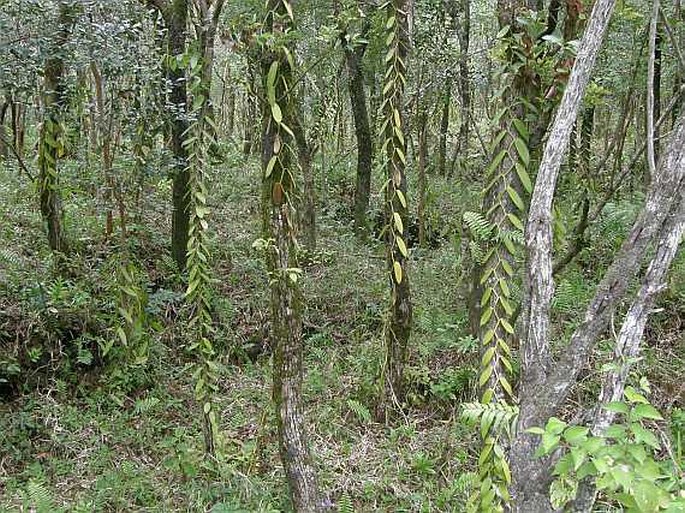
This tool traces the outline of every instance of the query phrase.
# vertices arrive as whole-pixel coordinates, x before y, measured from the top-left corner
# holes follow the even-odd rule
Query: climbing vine
[[[185,295],[188,302],[192,307],[190,325],[194,329],[195,339],[188,349],[195,354],[197,362],[194,369],[195,393],[196,399],[202,408],[204,423],[203,427],[206,455],[214,456],[216,452],[217,419],[212,397],[217,390],[218,365],[215,361],[215,351],[211,340],[212,330],[211,310],[209,297],[212,281],[207,231],[209,227],[208,220],[210,212],[208,205],[207,174],[210,164],[208,154],[208,150],[215,141],[216,128],[212,119],[207,90],[202,80],[203,68],[202,59],[191,50],[179,65],[186,64],[189,76],[188,87],[192,97],[191,120],[184,141],[184,147],[188,155],[187,168],[189,173],[190,213],[189,236],[187,250],[188,285]]]
[[[386,400],[392,398],[396,401],[402,394],[402,376],[411,326],[411,308],[408,269],[408,254],[405,233],[408,215],[406,191],[406,144],[402,119],[402,98],[406,82],[406,62],[408,50],[407,25],[405,6],[403,0],[393,0],[382,5],[386,12],[385,35],[386,51],[384,61],[386,67],[381,110],[384,116],[381,131],[383,143],[381,152],[384,156],[387,179],[385,186],[386,210],[388,223],[385,232],[389,278],[391,290],[391,305],[390,318],[386,332],[386,351],[383,380]]]

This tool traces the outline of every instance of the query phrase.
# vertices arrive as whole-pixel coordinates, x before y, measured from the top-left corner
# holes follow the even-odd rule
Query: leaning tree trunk
[[[522,368],[520,397],[521,401],[517,435],[513,442],[511,456],[515,510],[523,513],[552,511],[547,491],[550,483],[550,461],[535,456],[538,440],[526,431],[530,427],[543,425],[563,402],[586,355],[588,337],[593,338],[586,323],[591,322],[593,330],[604,326],[591,320],[599,310],[604,310],[612,301],[603,304],[604,296],[608,291],[606,277],[597,290],[603,291],[598,303],[590,306],[597,309],[594,313],[590,310],[578,331],[584,334],[581,341],[572,339],[567,355],[571,364],[563,369],[557,364],[552,366],[550,343],[550,306],[553,290],[552,263],[552,202],[561,163],[582,99],[616,0],[598,0],[595,4],[565,91],[545,148],[532,197],[526,232],[527,261],[525,286],[529,304],[524,314],[524,330],[521,345]],[[608,283],[613,288],[615,275]]]
[[[406,163],[406,144],[403,121],[403,94],[409,43],[406,0],[393,0],[387,4],[386,19],[388,50],[387,68],[383,102],[385,165],[387,175],[386,198],[386,216],[388,224],[385,237],[387,253],[388,276],[391,292],[391,307],[385,335],[386,352],[383,370],[384,406],[386,415],[391,405],[400,406],[403,398],[403,375],[412,323],[412,314],[405,229],[408,223]]]
[[[293,72],[286,51],[293,55],[293,50],[282,47],[266,48],[262,58],[263,96],[262,158],[263,178],[262,198],[263,212],[263,234],[265,242],[267,268],[270,278],[270,295],[272,338],[274,347],[273,368],[273,393],[278,425],[280,453],[287,478],[295,512],[317,512],[322,510],[315,471],[309,449],[305,426],[302,398],[303,360],[301,293],[298,280],[296,229],[297,219],[295,204],[297,189],[295,181],[293,143],[290,129],[283,124],[283,113],[292,112],[295,99],[293,92]],[[290,29],[292,22],[287,13],[293,9],[283,0],[269,0],[266,29],[278,34]]]
[[[73,19],[72,6],[69,2],[63,1],[59,3],[59,15],[57,23],[57,33],[44,67],[44,88],[43,99],[44,117],[39,136],[39,172],[40,208],[42,217],[47,233],[49,246],[54,252],[65,253],[67,248],[62,226],[62,213],[60,193],[58,186],[58,161],[64,150],[64,140],[61,125],[61,118],[66,105],[65,90],[63,82],[64,69],[63,52],[69,37]]]

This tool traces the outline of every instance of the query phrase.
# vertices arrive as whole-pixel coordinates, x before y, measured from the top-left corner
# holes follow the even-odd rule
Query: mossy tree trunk
[[[44,116],[39,136],[39,173],[40,209],[50,248],[57,253],[66,253],[67,246],[62,224],[63,216],[58,180],[58,162],[64,151],[64,145],[61,121],[66,104],[66,94],[64,84],[65,65],[62,53],[69,39],[74,15],[74,7],[70,1],[60,1],[57,24],[57,31],[44,66],[43,102]]]
[[[296,202],[297,191],[292,131],[285,123],[294,109],[295,96],[292,90],[293,72],[287,54],[293,55],[293,51],[283,47],[280,38],[292,29],[292,20],[288,14],[293,9],[283,0],[269,0],[265,30],[273,33],[275,44],[264,48],[262,59],[263,100],[262,155],[263,180],[262,185],[263,235],[265,242],[267,268],[270,279],[270,302],[273,351],[273,397],[278,425],[280,454],[287,478],[295,512],[317,512],[322,510],[314,467],[308,445],[302,399],[303,373],[302,315],[302,299],[298,279],[296,228],[297,221]]]
[[[185,52],[186,42],[186,27],[188,20],[188,0],[146,0],[146,5],[159,10],[167,30],[167,78],[170,88],[168,100],[171,107],[168,116],[168,124],[170,139],[170,149],[174,159],[172,174],[172,212],[171,255],[181,271],[186,268],[188,236],[190,219],[190,207],[188,157],[183,140],[188,128],[188,113],[186,75],[184,67],[177,63],[176,58]]]
[[[345,56],[345,61],[348,73],[348,90],[353,117],[355,136],[357,144],[357,164],[354,199],[354,222],[357,233],[364,236],[368,230],[367,211],[369,207],[373,153],[373,147],[372,136],[366,100],[366,95],[362,65],[362,61],[366,48],[366,44],[360,44],[354,47],[347,40],[347,34],[345,30],[341,35],[341,39]],[[365,37],[369,27],[368,23],[365,23],[361,36]]]

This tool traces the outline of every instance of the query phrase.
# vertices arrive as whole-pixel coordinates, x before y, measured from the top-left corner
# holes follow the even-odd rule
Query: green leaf
[[[527,141],[529,137],[529,133],[527,128],[525,124],[520,119],[514,118],[512,121],[516,130],[521,138],[525,141]]]
[[[485,334],[483,337],[483,339],[482,343],[484,346],[489,344],[490,342],[494,337],[495,333],[493,329],[489,329]]]
[[[523,232],[524,230],[524,226],[522,222],[515,214],[511,213],[510,212],[507,216],[512,225],[516,228]]]
[[[271,63],[267,76],[267,87],[274,88],[279,65],[279,61],[275,60]]]
[[[276,104],[275,101],[271,106],[271,110],[273,119],[279,124],[281,123],[283,118],[282,116],[282,112],[280,107],[277,102]]]
[[[514,329],[511,325],[506,319],[503,318],[499,320],[504,329],[509,333],[513,335],[514,333]]]
[[[586,439],[589,432],[589,428],[581,426],[571,426],[563,433],[563,437],[565,441],[572,445],[576,446],[581,444]]]
[[[523,140],[519,138],[514,138],[514,145],[517,151],[520,160],[525,167],[528,167],[530,160],[530,156],[528,148],[526,144]]]
[[[484,369],[483,370],[480,376],[479,381],[479,386],[481,387],[487,383],[490,378],[492,374],[493,370],[492,366],[489,366]]]
[[[513,203],[514,203],[519,210],[523,212],[525,209],[525,205],[518,193],[510,186],[508,186],[506,190]]]
[[[625,388],[624,394],[629,403],[637,403],[648,404],[649,402],[644,395],[637,392],[631,385]]]
[[[631,413],[631,417],[635,420],[639,420],[644,418],[656,420],[663,420],[663,418],[659,412],[650,404],[638,404]]]
[[[403,208],[407,208],[407,203],[406,198],[404,194],[401,190],[397,189],[395,191],[399,201]]]
[[[266,168],[265,173],[265,178],[268,178],[271,174],[278,158],[276,155],[273,155],[269,161]]]
[[[561,434],[564,430],[566,426],[565,422],[555,417],[551,417],[548,421],[546,425],[545,430],[550,433],[557,435]]]
[[[481,315],[480,323],[480,327],[486,325],[492,316],[493,310],[491,307],[486,308]]]
[[[506,150],[501,150],[495,157],[488,167],[486,172],[486,176],[490,176],[495,169],[499,166],[506,154]]]
[[[393,213],[394,226],[398,233],[402,234],[404,230],[403,223],[400,215],[397,211]]]
[[[630,429],[634,436],[636,443],[644,443],[653,448],[657,450],[660,449],[660,444],[656,436],[652,432],[645,428],[640,424],[636,422],[630,424]]]
[[[402,281],[402,268],[400,263],[396,261],[393,264],[393,268],[395,280],[399,285]]]
[[[515,168],[522,185],[528,194],[532,193],[532,189],[533,189],[530,177],[525,167],[520,164],[521,163],[516,163]]]
[[[667,505],[669,501],[665,492],[659,488],[652,482],[641,480],[636,483],[633,487],[633,497],[638,507],[640,512],[647,513],[658,512],[664,504]]]
[[[625,414],[629,413],[629,407],[625,403],[618,401],[613,401],[608,403],[604,406],[604,410],[605,409],[612,412]]]
[[[408,253],[406,245],[402,237],[397,236],[395,240],[398,246],[398,248],[400,252],[405,258],[408,257]]]
[[[511,398],[513,395],[513,391],[511,386],[505,376],[500,376],[499,378],[499,382],[502,387]]]
[[[481,361],[481,366],[484,367],[490,364],[491,361],[495,353],[496,349],[494,346],[492,346],[486,350],[483,355]]]
[[[121,326],[118,326],[116,330],[118,336],[123,346],[127,346],[127,337],[125,332]]]

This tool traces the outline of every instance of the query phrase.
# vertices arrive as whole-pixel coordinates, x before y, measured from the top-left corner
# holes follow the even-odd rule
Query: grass
[[[210,466],[201,457],[201,429],[184,344],[184,309],[177,291],[182,290],[165,252],[168,223],[168,183],[164,180],[149,189],[133,249],[148,296],[148,310],[158,329],[152,332],[152,350],[149,363],[113,380],[110,367],[78,364],[78,351],[90,351],[83,337],[110,338],[116,319],[111,283],[115,247],[101,239],[102,205],[79,186],[74,170],[67,180],[76,182],[67,199],[67,227],[79,254],[70,263],[71,274],[56,293],[50,254],[45,245],[32,189],[7,168],[1,169],[2,247],[13,249],[0,262],[0,337],[22,354],[49,335],[64,354],[36,355],[36,363],[14,354],[26,380],[19,393],[0,405],[0,512],[34,505],[45,511],[289,511],[270,400],[270,351],[266,340],[268,312],[263,264],[251,243],[260,236],[258,172],[252,162],[242,163],[217,170],[213,193],[212,242],[215,265],[216,344],[221,348],[221,374],[219,395],[221,460]],[[471,434],[458,422],[454,399],[468,396],[476,346],[466,338],[466,316],[456,292],[460,266],[453,243],[447,240],[438,250],[416,250],[411,269],[416,321],[408,372],[410,403],[404,415],[384,426],[373,419],[376,372],[382,352],[383,321],[387,297],[382,244],[361,244],[354,238],[339,197],[325,197],[319,222],[321,250],[308,257],[302,284],[306,297],[304,333],[306,350],[305,404],[322,492],[333,509],[361,511],[458,511],[472,483]],[[454,207],[445,201],[444,210],[455,216]],[[73,334],[63,326],[73,317]],[[38,290],[49,298],[41,307]]]
[[[146,292],[150,355],[146,363],[121,370],[101,359],[101,344],[116,339],[114,329],[120,321],[116,309],[117,246],[103,239],[104,213],[101,200],[91,193],[93,176],[71,164],[65,171],[67,228],[76,251],[65,278],[56,278],[37,212],[35,190],[9,166],[0,166],[0,312],[0,377],[14,376],[15,390],[0,387],[5,395],[0,407],[0,510],[97,512],[254,512],[289,511],[288,495],[280,462],[270,396],[271,379],[268,334],[267,282],[261,257],[251,244],[260,236],[259,175],[255,162],[230,153],[229,160],[215,171],[212,192],[211,240],[216,282],[214,288],[215,345],[220,349],[220,460],[213,465],[203,461],[200,419],[188,366],[193,359],[185,350],[187,313],[182,300],[183,285],[167,255],[170,185],[163,176],[152,177],[140,208],[129,245],[138,283]],[[303,334],[306,351],[305,406],[322,493],[334,511],[460,512],[475,482],[478,439],[459,419],[459,402],[472,399],[479,342],[468,334],[460,243],[455,236],[464,210],[477,208],[477,184],[467,187],[443,177],[432,177],[432,212],[442,242],[436,250],[413,249],[410,275],[414,305],[414,325],[407,371],[407,408],[387,425],[374,421],[375,378],[382,354],[383,324],[388,298],[382,245],[374,239],[363,245],[352,235],[348,167],[327,170],[328,189],[320,192],[320,250],[304,255],[302,285],[306,299]],[[648,330],[647,350],[638,370],[652,381],[657,406],[674,411],[681,431],[685,351],[682,325],[685,276],[685,257],[681,254],[675,265],[670,288]],[[556,337],[562,344],[581,317],[579,308],[592,294],[597,273],[606,265],[632,214],[630,208],[616,204],[593,230],[593,244],[560,276],[553,305]],[[574,400],[593,401],[600,370],[596,367],[582,383]],[[597,363],[607,357],[597,352]]]

